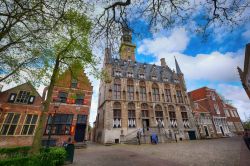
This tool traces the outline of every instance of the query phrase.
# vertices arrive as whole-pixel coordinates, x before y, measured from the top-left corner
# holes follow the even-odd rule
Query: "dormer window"
[[[174,83],[179,83],[179,80],[178,79],[174,79]]]
[[[214,100],[216,100],[214,93],[211,92],[211,96],[212,100],[216,101]]]
[[[164,83],[165,82],[168,82],[170,80],[167,78],[163,78]]]
[[[194,103],[195,110],[196,109],[198,109],[199,108],[198,103]]]
[[[155,76],[150,77],[153,79],[151,80],[157,80],[157,77]]]
[[[20,91],[15,102],[18,103],[28,103],[30,96],[30,92],[24,91]]]
[[[141,79],[145,79],[145,75],[143,74],[139,74],[139,78]]]
[[[128,77],[132,78],[133,77],[133,73],[132,72],[128,72],[127,74],[127,78]]]
[[[71,82],[71,88],[77,88],[78,81],[76,80],[78,79],[72,79]]]
[[[114,75],[117,77],[121,77],[122,75],[121,71],[115,71]]]

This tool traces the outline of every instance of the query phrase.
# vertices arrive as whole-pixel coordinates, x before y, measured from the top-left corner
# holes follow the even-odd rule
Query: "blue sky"
[[[245,49],[245,45],[250,42],[250,24],[242,24],[238,26],[232,31],[226,27],[222,27],[218,29],[210,29],[210,34],[206,40],[200,35],[192,32],[188,25],[174,27],[168,30],[162,30],[156,33],[150,32],[147,26],[144,22],[136,20],[138,21],[131,23],[134,32],[133,35],[133,43],[136,44],[136,61],[149,63],[160,64],[160,58],[165,58],[168,66],[173,69],[175,69],[174,56],[176,57],[181,69],[184,74],[188,92],[198,88],[206,86],[215,89],[219,94],[223,95],[226,99],[230,100],[237,109],[242,120],[244,120],[245,116],[250,117],[250,102],[241,84],[237,70],[237,66],[243,67]],[[91,110],[90,122],[94,122],[96,117],[99,85],[99,81],[92,79],[93,81],[94,91]]]
[[[250,24],[242,24],[236,27],[232,30],[227,29],[227,27],[223,27],[216,29],[210,29],[210,35],[206,38],[196,33],[191,32],[189,27],[184,25],[184,26],[175,27],[169,30],[165,30],[154,33],[149,32],[147,26],[142,22],[138,22],[131,27],[134,29],[133,41],[136,45],[136,60],[142,62],[159,64],[160,58],[165,58],[169,67],[174,69],[174,56],[176,56],[181,69],[185,76],[188,91],[190,91],[205,86],[212,88],[229,100],[231,100],[233,104],[237,109],[242,119],[245,119],[245,115],[249,117],[250,115],[249,111],[250,103],[242,87],[237,70],[237,66],[243,67],[245,46],[250,40]],[[138,36],[138,32],[144,36]]]
[[[243,67],[244,57],[245,45],[250,42],[250,23],[241,23],[237,26],[232,31],[225,25],[215,29],[211,28],[209,30],[210,34],[206,40],[200,35],[194,32],[194,30],[190,24],[186,24],[181,26],[175,26],[167,30],[160,30],[156,32],[151,32],[147,26],[143,21],[143,19],[139,19],[129,23],[134,30],[133,37],[133,43],[137,45],[136,52],[136,60],[142,62],[160,64],[160,58],[165,58],[168,66],[173,69],[175,68],[174,60],[174,56],[176,57],[183,73],[184,74],[188,92],[189,91],[205,86],[216,89],[217,92],[223,95],[227,99],[232,101],[233,105],[237,108],[241,118],[244,120],[245,116],[250,117],[250,102],[245,92],[242,87],[237,70],[237,66]],[[90,119],[91,123],[95,121],[97,110],[99,84],[99,80],[94,79],[93,76],[89,75],[94,89],[91,108]],[[98,48],[94,50],[101,58],[104,53]],[[4,90],[14,86],[13,84],[9,84],[2,89]],[[194,24],[200,21],[196,17],[193,21]],[[39,92],[42,93],[44,86],[40,86]]]

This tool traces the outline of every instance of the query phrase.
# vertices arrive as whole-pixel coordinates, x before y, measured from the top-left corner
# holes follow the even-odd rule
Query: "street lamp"
[[[49,129],[48,138],[46,148],[49,148],[50,144],[51,137],[52,131],[51,133],[53,126],[54,128],[54,121],[56,114],[56,110],[59,109],[60,103],[61,105],[60,100],[59,102],[55,102],[54,105],[54,114],[50,114],[52,115],[51,118],[51,123]]]

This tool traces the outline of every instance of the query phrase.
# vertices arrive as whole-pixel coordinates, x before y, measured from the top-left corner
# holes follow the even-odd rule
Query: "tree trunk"
[[[42,139],[44,132],[45,127],[47,118],[50,105],[52,96],[53,90],[56,80],[57,77],[59,72],[60,58],[60,54],[58,54],[56,58],[56,62],[53,71],[50,83],[48,90],[47,97],[44,103],[43,104],[43,108],[41,108],[42,110],[38,125],[36,129],[36,130],[33,141],[32,147],[30,153],[35,154],[35,153],[39,153],[41,148]]]

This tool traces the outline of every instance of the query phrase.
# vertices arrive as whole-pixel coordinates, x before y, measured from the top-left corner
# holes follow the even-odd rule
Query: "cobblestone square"
[[[149,144],[139,145],[125,145],[121,144],[110,146],[105,146],[97,144],[90,144],[87,149],[76,149],[75,154],[74,163],[70,166],[78,166],[82,165],[87,166],[141,166],[152,166],[150,165],[165,166],[167,165],[172,166],[187,166],[225,166],[245,166],[250,165],[250,152],[246,147],[241,137],[235,137],[231,138],[226,138],[205,140],[185,141],[180,142],[176,143],[169,143],[154,145]]]

